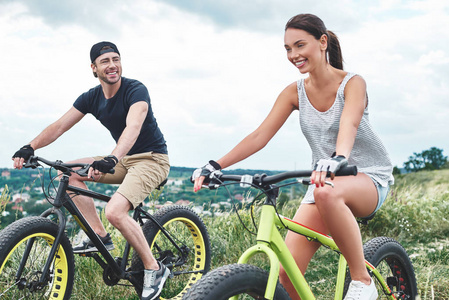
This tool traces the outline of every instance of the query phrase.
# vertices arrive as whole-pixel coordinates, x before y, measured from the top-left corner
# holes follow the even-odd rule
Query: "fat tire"
[[[44,288],[39,291],[31,292],[29,288],[25,286],[21,289],[18,289],[14,279],[16,269],[10,265],[20,260],[23,255],[24,246],[27,240],[33,237],[36,237],[31,253],[21,278],[28,284],[37,278],[36,274],[40,272],[47,259],[46,255],[49,252],[58,232],[59,226],[51,220],[41,217],[28,217],[19,220],[9,225],[0,232],[0,299],[7,299],[45,299],[64,300],[70,298],[73,286],[75,269],[73,251],[70,242],[65,233],[63,234],[55,260],[51,268],[53,281],[48,282],[48,289]],[[36,261],[40,261],[35,266]],[[7,292],[6,288],[11,288]],[[32,266],[28,263],[31,262]]]
[[[418,296],[417,286],[414,269],[409,257],[406,251],[400,243],[393,239],[388,237],[377,237],[370,240],[364,244],[364,255],[366,260],[371,263],[374,267],[378,268],[381,263],[385,263],[389,274],[387,276],[391,277],[400,282],[398,289],[394,288],[392,291],[398,299],[414,299]],[[351,279],[349,272],[348,271],[345,282],[345,295]],[[386,296],[380,286],[378,287],[379,299],[384,299]],[[381,270],[379,270],[383,276],[386,276]],[[377,281],[374,277],[373,280]]]
[[[246,299],[265,299],[264,295],[268,279],[268,272],[258,267],[247,264],[232,264],[220,267],[210,272],[204,276],[190,289],[187,292],[182,299],[187,300],[211,300],[226,300],[233,296],[242,295],[246,296]],[[275,292],[274,300],[291,300],[291,299],[284,287],[278,282]]]
[[[164,228],[168,224],[177,221],[176,225],[182,225],[187,232],[188,229],[191,240],[195,238],[197,242],[191,252],[192,257],[189,262],[194,265],[195,270],[201,270],[198,272],[192,273],[188,279],[185,279],[186,283],[175,283],[179,279],[176,275],[172,278],[168,278],[165,284],[164,289],[168,286],[179,285],[183,285],[177,287],[174,292],[163,290],[160,299],[181,299],[183,294],[210,269],[211,257],[211,252],[210,241],[207,229],[202,220],[191,208],[185,206],[175,205],[165,206],[158,210],[153,216]],[[152,247],[155,239],[166,238],[155,223],[151,221],[147,221],[143,226],[142,229],[154,256],[158,261],[161,258],[157,251]],[[144,268],[143,263],[135,250],[132,255],[131,270],[141,272]],[[137,294],[141,295],[141,286],[143,279],[141,275],[137,275],[138,286],[135,286]],[[178,271],[177,266],[172,271]],[[174,234],[175,242],[178,237]],[[161,263],[167,263],[162,259]]]

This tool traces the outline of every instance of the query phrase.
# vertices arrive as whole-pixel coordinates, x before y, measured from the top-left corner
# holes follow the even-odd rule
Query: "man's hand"
[[[92,174],[93,173],[98,176],[99,172],[104,173],[109,173],[115,167],[118,162],[118,158],[113,155],[109,155],[109,156],[103,158],[103,159],[95,161],[91,164],[91,169],[90,167],[88,177],[93,179]]]
[[[214,173],[221,170],[221,166],[216,162],[212,160],[207,164],[201,168],[196,169],[193,173],[191,177],[191,180],[194,184],[194,191],[196,192],[200,190],[205,179],[209,179],[212,173]]]
[[[27,161],[30,157],[34,155],[34,149],[30,146],[32,145],[28,144],[19,149],[12,157],[14,168],[19,169],[21,169],[23,165],[23,163]]]

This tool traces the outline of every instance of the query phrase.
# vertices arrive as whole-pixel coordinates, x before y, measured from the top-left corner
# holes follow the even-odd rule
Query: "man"
[[[122,183],[106,206],[105,214],[110,223],[118,229],[139,255],[145,267],[142,299],[149,300],[157,298],[161,291],[170,271],[153,257],[140,226],[128,215],[128,211],[139,205],[168,175],[170,167],[167,152],[167,146],[152,111],[148,92],[145,86],[139,81],[122,77],[121,57],[116,45],[110,42],[100,42],[92,46],[90,53],[92,72],[99,80],[100,84],[79,96],[70,109],[59,119],[50,125],[28,144],[13,155],[14,168],[21,169],[23,165],[36,150],[50,144],[77,123],[88,113],[94,115],[110,132],[117,144],[109,156],[101,157],[84,158],[72,161],[91,164],[87,178],[73,174],[70,178],[69,185],[86,188],[85,180],[113,184]],[[93,199],[79,195],[73,198],[77,206],[108,250],[113,250],[114,246],[96,211]],[[82,253],[98,251],[89,239],[74,248],[74,253]],[[115,167],[115,174],[107,173]]]

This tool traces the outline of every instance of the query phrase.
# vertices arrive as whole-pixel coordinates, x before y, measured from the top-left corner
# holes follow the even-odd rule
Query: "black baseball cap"
[[[105,53],[114,52],[120,55],[120,54],[116,45],[110,42],[104,41],[97,43],[96,44],[92,46],[90,53],[91,62],[93,63],[96,59],[98,57]],[[106,46],[112,47],[111,48],[103,50],[101,50],[101,49]]]

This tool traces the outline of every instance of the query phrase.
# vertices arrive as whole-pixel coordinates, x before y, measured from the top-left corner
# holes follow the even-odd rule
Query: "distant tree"
[[[393,175],[400,175],[401,174],[401,170],[396,166],[394,166],[393,171]]]
[[[413,153],[413,156],[410,156],[408,161],[404,163],[404,168],[409,172],[417,172],[421,170],[432,170],[441,169],[447,162],[447,156],[443,156],[443,149],[435,148],[437,147],[432,147],[431,149],[425,150],[420,153]]]

